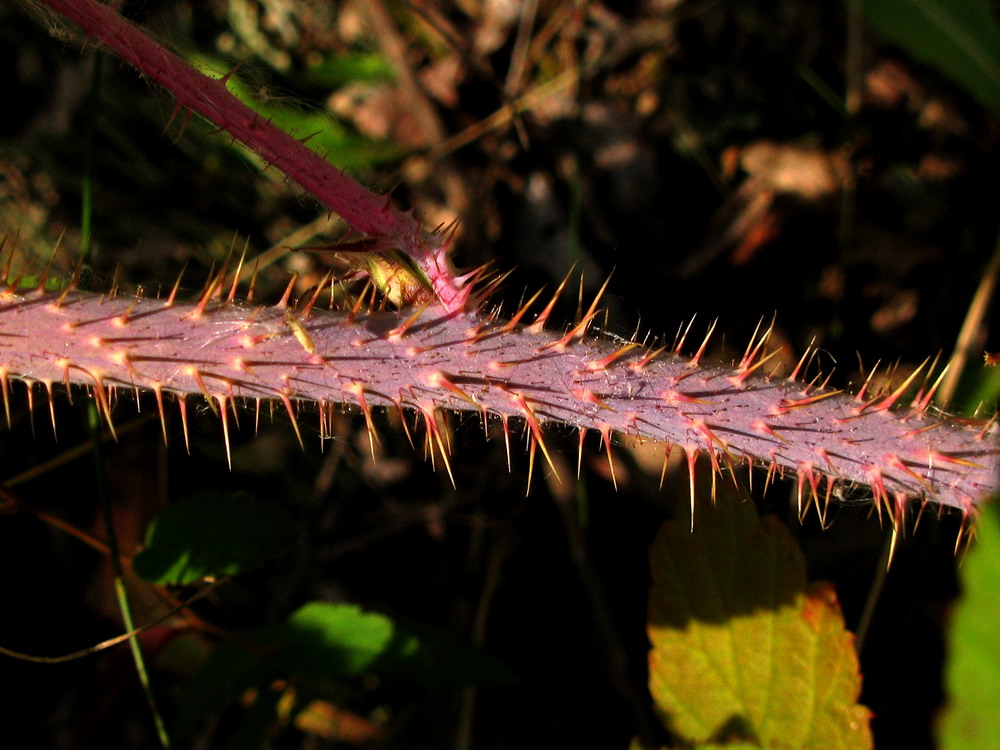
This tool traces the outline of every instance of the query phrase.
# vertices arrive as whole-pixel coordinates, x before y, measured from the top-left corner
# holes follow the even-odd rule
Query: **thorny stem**
[[[449,310],[464,309],[469,295],[462,278],[454,275],[446,258],[447,235],[432,235],[422,230],[412,215],[395,209],[387,198],[365,189],[300,141],[263,118],[232,95],[226,87],[227,77],[213,79],[196,70],[122,17],[113,9],[93,0],[38,0],[78,25],[89,36],[97,40],[170,92],[177,102],[177,109],[197,113],[255,152],[267,163],[282,171],[314,197],[342,217],[355,230],[374,238],[385,249],[403,251],[418,264],[431,282],[436,301]]]
[[[5,400],[13,377],[44,384],[50,395],[53,382],[89,384],[110,424],[113,393],[120,388],[153,389],[163,421],[163,394],[201,394],[214,405],[228,441],[232,405],[239,399],[277,399],[295,420],[297,403],[308,400],[318,406],[321,435],[326,436],[334,403],[359,404],[369,424],[371,405],[415,408],[423,416],[432,452],[446,452],[436,420],[439,410],[474,410],[503,419],[522,418],[534,450],[553,467],[540,425],[555,421],[598,433],[609,451],[613,432],[680,445],[691,465],[697,451],[707,451],[715,472],[744,459],[796,476],[800,504],[823,506],[843,484],[869,484],[879,511],[886,510],[897,528],[912,498],[957,507],[967,518],[996,487],[998,459],[994,428],[940,417],[929,408],[936,387],[927,379],[907,411],[900,400],[912,380],[891,394],[847,396],[799,381],[765,377],[764,336],[735,368],[703,367],[699,362],[705,344],[691,360],[680,357],[681,346],[665,358],[633,341],[623,347],[585,337],[597,304],[565,335],[544,330],[546,311],[530,326],[520,324],[524,309],[504,324],[473,310],[470,277],[455,276],[445,257],[446,240],[421,231],[412,216],[393,209],[387,200],[360,187],[296,139],[272,126],[229,94],[223,81],[202,76],[109,8],[91,0],[41,0],[169,90],[181,108],[197,112],[262,156],[372,239],[366,247],[374,255],[402,251],[423,269],[434,293],[414,313],[353,315],[305,313],[302,321],[286,309],[246,309],[212,297],[218,278],[195,307],[147,300],[101,299],[71,289],[58,296],[39,291],[21,296],[12,288],[0,298],[3,331],[0,382]]]
[[[231,412],[239,401],[279,400],[297,425],[298,413],[308,401],[319,414],[319,436],[329,437],[334,409],[343,402],[358,405],[369,421],[373,406],[411,408],[421,414],[436,453],[444,447],[435,420],[441,410],[481,412],[484,420],[520,418],[537,451],[538,463],[553,464],[541,425],[556,422],[599,434],[604,450],[611,450],[611,432],[680,446],[687,455],[707,450],[714,470],[748,460],[796,477],[800,506],[825,505],[845,483],[870,485],[879,510],[887,510],[892,520],[902,520],[910,498],[953,506],[968,516],[997,486],[998,453],[991,426],[941,417],[928,407],[934,388],[921,388],[911,407],[901,410],[904,386],[889,394],[843,394],[794,379],[759,376],[769,356],[761,343],[736,367],[695,365],[691,357],[585,336],[585,324],[566,332],[485,319],[480,314],[450,314],[434,308],[411,313],[294,313],[287,308],[243,307],[214,296],[221,285],[215,282],[198,303],[101,296],[75,290],[0,294],[0,389],[7,400],[15,377],[34,389],[40,383],[51,400],[54,385],[88,384],[108,422],[117,392],[139,388],[154,392],[166,435],[166,395],[177,394],[183,412],[186,397],[207,397],[221,418],[224,439],[235,425]]]

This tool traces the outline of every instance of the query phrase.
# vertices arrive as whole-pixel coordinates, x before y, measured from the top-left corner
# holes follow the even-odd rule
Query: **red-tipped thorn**
[[[426,407],[419,407],[424,417],[426,430],[428,437],[432,460],[433,460],[433,449],[436,444],[447,472],[453,488],[457,487],[453,475],[447,448],[442,438],[441,432],[437,422],[436,415],[433,410]]]
[[[617,414],[616,410],[609,406],[603,401],[590,389],[582,389],[574,392],[573,395],[583,402],[593,404],[601,408]]]
[[[168,443],[168,437],[162,385],[158,382],[154,382],[151,386],[155,396],[162,434],[165,447]]]
[[[501,327],[500,332],[507,333],[514,331],[520,323],[521,320],[530,308],[542,293],[543,289],[539,289],[535,294],[530,297],[518,310],[510,320]]]
[[[910,374],[896,390],[877,404],[870,407],[874,411],[888,411],[909,387],[917,377],[921,371],[927,364],[929,360],[926,360]]]
[[[613,485],[617,492],[617,483],[616,472],[613,458],[611,438],[611,428],[607,426],[602,426],[600,430],[601,442],[605,449]]]
[[[640,372],[644,370],[649,363],[668,348],[667,345],[656,349],[648,351],[643,357],[633,362],[629,363],[629,368],[635,372]]]
[[[399,325],[392,329],[388,334],[389,340],[397,340],[402,339],[428,308],[429,303],[424,303],[411,315]]]
[[[288,284],[282,296],[276,306],[279,308],[287,308],[289,304],[295,285],[298,279],[298,272],[293,272]]]
[[[48,403],[48,407],[53,433],[53,438],[57,439],[56,419],[53,392],[53,382],[47,379],[42,381],[46,391]]]
[[[914,400],[914,408],[917,413],[925,413],[929,407],[931,402],[944,379],[952,364],[950,360],[942,370],[931,387],[919,398]]]
[[[291,421],[292,426],[301,449],[305,450],[304,442],[297,422],[297,418],[289,395],[286,391],[282,390],[279,396]]]
[[[659,483],[659,489],[662,490],[670,458],[674,444],[669,442],[668,441],[665,445],[664,455]]]
[[[541,449],[546,460],[551,470],[558,481],[561,481],[558,472],[555,467],[545,443],[541,428],[532,410],[523,394],[517,393],[510,395],[513,402],[518,408],[525,419],[530,429],[532,437]]]
[[[698,447],[693,445],[684,445],[683,448],[686,456],[689,479],[691,530],[693,533],[696,495],[695,478],[696,463],[698,450]]]
[[[837,395],[843,392],[842,390],[834,390],[812,396],[799,399],[781,399],[777,405],[771,408],[772,415],[783,415],[795,409],[807,407],[818,402]]]
[[[564,290],[573,271],[572,267],[558,286],[550,300],[542,311],[528,328],[529,332],[536,333],[541,333],[548,319],[551,315],[558,300]]]
[[[540,347],[539,352],[552,347],[561,351],[576,339],[584,336],[590,324],[598,312],[597,307],[610,281],[610,276],[600,288],[587,312],[578,323],[569,330],[564,337],[555,342],[550,343]]]
[[[233,280],[228,294],[226,298],[226,303],[229,304],[234,302],[245,261],[249,245],[249,236],[246,241],[235,271]]]
[[[188,423],[186,403],[186,394],[181,393],[177,395],[177,400],[180,414],[186,452],[190,455],[190,447]]]
[[[590,371],[599,371],[607,369],[610,365],[623,356],[634,349],[641,346],[637,341],[627,344],[603,358],[599,360],[593,360],[587,363],[586,369]]]
[[[344,391],[356,397],[366,423],[370,446],[371,456],[374,464],[376,458],[376,451],[375,447],[379,440],[372,417],[372,413],[365,396],[365,387],[363,383],[355,381],[344,386]]]
[[[865,402],[866,394],[867,390],[872,382],[875,374],[880,364],[880,359],[873,367],[866,378],[865,381],[855,396],[855,399],[860,402]]]
[[[742,365],[739,374],[730,378],[730,382],[738,386],[742,384],[747,379],[756,371],[780,353],[782,349],[777,349],[761,359],[754,364],[744,368]]]
[[[715,319],[709,328],[699,348],[690,361],[688,366],[696,367],[703,356],[706,350],[711,337],[717,325],[718,319]]]
[[[7,368],[2,368],[0,371],[0,392],[2,394],[5,416],[8,429],[11,429],[10,395],[10,384]]]
[[[806,348],[796,366],[787,379],[793,382],[797,381],[803,370],[807,365],[806,363],[810,361],[817,351],[815,348],[814,350],[815,336]]]
[[[512,469],[510,440],[509,419],[506,414],[500,414],[503,432],[506,456],[507,461],[508,471],[510,473]]]
[[[164,307],[168,308],[172,307],[175,303],[178,292],[179,291],[184,273],[188,265],[185,263],[178,275],[176,280],[167,298],[164,303]]]
[[[231,448],[227,406],[229,397],[223,394],[219,394],[214,397],[218,403],[218,412],[221,418],[221,423],[228,467],[232,471]]]
[[[323,291],[331,281],[334,272],[331,269],[322,279],[317,286],[304,307],[300,310],[300,314],[303,319],[308,317]]]
[[[426,383],[433,388],[441,388],[453,394],[471,405],[478,410],[482,409],[481,405],[475,401],[472,397],[457,385],[444,373],[440,371],[433,371],[427,375]]]

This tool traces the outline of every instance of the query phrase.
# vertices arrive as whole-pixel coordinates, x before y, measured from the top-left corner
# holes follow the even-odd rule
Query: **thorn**
[[[178,275],[170,293],[164,304],[164,307],[168,308],[172,307],[175,303],[176,298],[181,284],[182,278],[187,268],[187,263],[185,263]]]
[[[168,443],[168,438],[162,386],[158,381],[152,384],[160,420],[161,428],[165,447]]]
[[[529,456],[529,460],[526,485],[526,497],[530,494],[533,476],[537,446],[537,441],[529,434],[529,446],[528,450]]]
[[[695,485],[695,468],[698,450],[696,446],[690,445],[683,446],[686,456],[689,475],[690,507],[690,529],[693,533],[696,492]]]
[[[778,405],[771,408],[772,415],[778,416],[786,414],[792,410],[798,408],[806,407],[826,399],[837,395],[843,392],[839,389],[818,394],[810,397],[798,399],[780,399]]]
[[[214,396],[218,403],[218,412],[221,417],[221,422],[228,466],[231,472],[232,467],[230,439],[227,407],[228,395],[221,394]]]
[[[259,258],[255,258],[248,287],[248,289],[245,300],[248,305],[252,303],[259,270]]]
[[[44,292],[56,254],[62,242],[66,230],[64,228],[61,232],[52,250],[41,274],[38,281],[37,291],[40,293]]]
[[[98,403],[98,407],[104,416],[113,439],[117,442],[117,435],[112,421],[109,394],[104,391],[103,378],[99,375],[95,375],[84,370],[95,382],[93,390],[94,396]]]
[[[220,274],[212,277],[197,304],[185,317],[196,320],[202,316],[209,303],[215,294],[216,289],[220,287],[222,283],[222,275]]]
[[[511,319],[500,328],[500,333],[508,333],[515,330],[526,313],[542,293],[543,289],[539,289],[529,300],[522,305]]]
[[[297,417],[294,410],[289,393],[285,390],[281,390],[279,394],[281,400],[291,421],[292,426],[301,449],[304,451],[305,447],[297,421]]]
[[[682,404],[698,404],[709,405],[716,402],[695,398],[675,390],[668,390],[660,393],[659,395],[668,405],[675,406]]]
[[[917,413],[925,413],[929,407],[930,403],[944,379],[945,376],[951,367],[953,362],[949,361],[945,366],[931,387],[923,397],[915,400],[913,405]]]
[[[728,445],[715,434],[703,419],[696,419],[691,422],[691,427],[700,433],[705,438],[706,446],[712,465],[713,477],[717,474],[721,475],[721,469],[715,449],[716,444],[720,447],[724,453],[728,453]],[[713,490],[713,502],[715,496]]]
[[[34,387],[35,381],[31,380],[25,380],[26,391],[29,420],[32,436],[33,439],[35,436],[34,411]]]
[[[308,317],[319,298],[326,285],[330,283],[333,275],[332,268],[322,279],[316,287],[315,290],[306,304],[300,312],[300,314],[303,319]]]
[[[586,368],[589,371],[599,371],[607,369],[610,365],[630,351],[641,346],[638,342],[632,342],[624,346],[599,360],[593,360],[587,363]]]
[[[977,433],[976,440],[983,440],[988,433],[991,427],[996,423],[998,415],[995,412],[994,415],[990,417],[990,419],[985,422],[981,430]]]
[[[539,424],[532,410],[523,394],[518,393],[510,395],[513,403],[519,408],[529,427],[532,435],[535,441],[541,449],[545,458],[557,481],[561,480],[549,453]]]
[[[616,474],[612,452],[611,433],[611,429],[607,426],[603,426],[600,431],[601,439],[602,444],[605,448],[613,485],[616,491],[618,491]]]
[[[780,441],[786,445],[791,445],[790,441],[785,438],[776,431],[775,431],[773,427],[762,420],[757,420],[753,422],[753,429],[757,432],[774,438]]]
[[[972,468],[985,469],[986,467],[981,464],[958,457],[941,451],[932,450],[927,453],[930,468],[933,468],[933,463],[936,461],[943,463],[959,465]]]
[[[430,410],[426,407],[419,407],[424,417],[426,430],[429,438],[432,438],[433,442],[430,442],[432,459],[433,459],[433,445],[436,443],[453,488],[457,488],[452,471],[447,449],[441,435],[434,411]]]
[[[532,333],[541,333],[544,329],[545,324],[550,316],[561,294],[564,290],[577,263],[574,263],[558,286],[549,302],[528,328],[528,331]]]
[[[694,314],[685,328],[682,322],[676,334],[672,350],[673,354],[681,354],[684,344],[689,333],[698,314]],[[680,331],[683,327],[683,333]]]
[[[819,516],[819,490],[818,486],[819,480],[812,464],[808,462],[804,462],[796,468],[798,480],[797,489],[797,504],[798,508],[799,522],[802,523],[810,506],[815,503],[817,510]],[[802,506],[802,491],[807,481],[811,492],[810,502],[806,504],[804,512]]]
[[[659,483],[659,489],[662,490],[668,466],[669,461],[674,445],[673,443],[667,442],[665,445],[665,449],[664,456]]]
[[[415,450],[415,445],[406,418],[406,411],[404,410],[400,395],[394,402],[404,433],[412,450]]]
[[[806,348],[796,366],[787,379],[788,381],[796,382],[807,362],[811,361],[815,354],[818,350],[814,348],[815,340],[816,340],[814,336]]]
[[[180,413],[185,446],[187,454],[190,455],[190,447],[188,423],[187,415],[186,400],[187,396],[183,393],[180,393],[176,396]]]
[[[120,262],[116,262],[108,295],[109,300],[115,298],[117,294],[122,272],[122,267]]]
[[[509,417],[505,414],[500,414],[501,419],[507,460],[508,472],[510,473],[512,469],[510,441],[509,422]]]
[[[779,348],[769,354],[753,365],[743,369],[741,364],[741,370],[739,374],[730,378],[729,381],[735,385],[739,386],[757,370],[783,351]]]
[[[2,394],[5,416],[8,429],[11,429],[10,394],[10,385],[7,368],[0,368],[0,392]]]
[[[667,345],[653,350],[649,351],[640,359],[634,362],[629,363],[629,366],[632,371],[637,373],[643,371],[649,363],[668,348]]]
[[[874,376],[880,364],[880,360],[878,360],[868,375],[865,381],[855,397],[860,403],[865,401],[866,392],[871,383]]]
[[[43,381],[47,394],[49,411],[52,427],[54,440],[57,440],[56,418],[53,394],[53,385],[52,381],[47,379]]]
[[[184,368],[184,373],[192,378],[198,386],[212,411],[218,416],[213,395],[209,391],[198,369],[194,367],[189,366]]]
[[[229,292],[226,298],[226,303],[230,304],[234,302],[248,249],[249,245],[249,235],[245,242],[244,247],[237,265]]]
[[[923,363],[910,374],[897,389],[879,403],[871,407],[873,411],[885,411],[891,408],[898,399],[909,387],[919,374],[922,369],[927,365],[929,359],[925,359]],[[868,402],[869,405],[874,402]],[[861,408],[864,410],[865,406]]]
[[[883,457],[886,466],[903,472],[917,480],[925,489],[929,494],[933,494],[933,489],[928,481],[922,476],[911,469],[895,454],[889,454]]]
[[[373,422],[372,413],[365,397],[365,387],[363,383],[355,381],[344,386],[344,391],[356,397],[366,423],[370,447],[373,464],[376,460],[376,453],[375,448],[376,444],[380,442]],[[408,429],[407,434],[409,438]]]
[[[19,227],[15,232],[14,239],[12,242],[4,264],[3,270],[0,274],[0,284],[7,284],[9,280],[10,272],[15,249],[19,235]],[[3,253],[7,246],[9,235],[5,234],[0,239],[0,253]]]
[[[538,351],[542,351],[549,348],[554,348],[561,351],[575,339],[585,335],[588,328],[593,319],[598,313],[597,306],[607,287],[610,281],[610,276],[605,281],[595,297],[588,311],[578,323],[574,327],[570,329],[562,339],[542,346]]]
[[[696,367],[704,354],[710,339],[717,325],[718,319],[715,319],[709,328],[699,348],[695,354],[691,359],[689,363],[689,367]]]
[[[583,389],[572,392],[574,396],[583,402],[593,404],[601,408],[617,414],[615,409],[609,406],[603,401],[590,389]]]
[[[761,349],[769,339],[773,331],[774,323],[774,317],[769,326],[757,341],[757,336],[764,318],[760,318],[750,339],[744,354],[737,368],[742,373],[748,369],[759,354]],[[754,345],[755,339],[757,343]]]
[[[426,381],[429,386],[433,388],[442,388],[457,396],[471,405],[477,410],[481,410],[484,408],[457,385],[444,373],[440,371],[433,371],[427,376]]]
[[[388,334],[389,340],[398,340],[403,338],[411,328],[429,307],[429,303],[424,303],[409,317],[402,323],[391,330]]]
[[[897,538],[901,531],[905,534],[905,528],[904,524],[907,499],[904,494],[898,492],[894,494],[894,503],[892,523],[892,533],[890,543],[890,548],[887,561],[887,571],[891,566],[894,557],[897,543]]]
[[[578,430],[578,454],[576,478],[579,482],[580,479],[582,466],[582,456],[585,438],[587,432],[587,428],[581,426]]]
[[[277,308],[287,308],[294,288],[299,276],[298,272],[293,272],[286,288],[280,300],[276,305]]]

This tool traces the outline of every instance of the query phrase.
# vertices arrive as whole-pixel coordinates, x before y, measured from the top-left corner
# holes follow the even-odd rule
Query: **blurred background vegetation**
[[[999,101],[985,62],[984,89],[920,43],[934,34],[897,23],[913,14],[901,0],[881,4],[904,15],[869,19],[840,0],[455,1],[144,0],[122,10],[194,64],[219,75],[234,69],[233,92],[320,150],[359,180],[415,211],[429,227],[460,219],[455,264],[514,270],[495,301],[510,312],[527,290],[557,283],[574,264],[591,294],[610,274],[608,335],[666,335],[698,313],[697,332],[719,317],[716,357],[740,353],[758,321],[776,319],[773,341],[793,364],[811,341],[823,350],[816,364],[839,388],[858,383],[879,360],[888,379],[903,377],[928,356],[950,356],[998,241]],[[281,748],[379,742],[400,747],[627,746],[633,736],[660,742],[646,692],[647,548],[673,499],[657,489],[662,448],[623,446],[616,452],[617,493],[597,445],[588,446],[583,477],[574,487],[538,480],[526,499],[524,456],[508,472],[502,442],[487,443],[476,420],[454,420],[456,490],[411,448],[399,426],[384,419],[381,453],[373,463],[362,419],[343,414],[339,439],[300,451],[286,419],[240,433],[230,474],[211,413],[197,414],[188,457],[176,423],[164,448],[155,419],[120,410],[120,442],[105,446],[104,467],[124,552],[138,550],[149,521],[163,507],[196,491],[242,491],[285,508],[299,540],[267,566],[221,587],[152,647],[154,676],[170,713],[181,687],[224,631],[267,626],[311,600],[355,603],[488,651],[519,683],[460,690],[423,686],[424,679],[351,677],[324,698],[359,722],[356,736],[288,729],[273,741]],[[169,288],[183,267],[192,293],[234,244],[265,262],[257,298],[275,298],[293,270],[304,292],[326,272],[326,260],[287,248],[336,240],[346,229],[309,199],[204,123],[173,112],[173,101],[114,59],[104,59],[72,31],[31,3],[0,4],[0,235],[16,236],[19,258],[46,258],[62,236],[57,262],[68,273],[80,245],[83,179],[93,181],[91,287]],[[89,442],[83,407],[58,402],[58,444],[40,408],[32,420],[23,398],[14,399],[12,431],[0,437],[4,494],[0,541],[5,571],[0,645],[39,655],[73,651],[121,631],[102,555],[54,526],[51,517],[101,537],[93,465],[71,449]],[[954,593],[956,517],[928,515],[899,548],[862,652],[865,704],[873,710],[876,740],[885,746],[932,747],[932,716],[941,703],[942,626]],[[58,666],[4,663],[10,694],[3,711],[42,747],[149,746],[153,732],[126,653],[120,650]],[[859,498],[845,498],[822,531],[814,518],[799,526],[781,485],[761,505],[789,519],[805,550],[811,577],[835,581],[849,627],[856,626],[880,564],[886,534]],[[982,314],[969,341],[970,367],[951,404],[992,414],[995,389],[980,359],[1000,346],[989,315]],[[202,746],[215,746],[246,719],[233,709],[198,731]],[[165,606],[152,590],[136,582],[139,611],[151,617]],[[576,437],[554,430],[564,460],[572,464]],[[992,52],[989,23],[974,23]]]

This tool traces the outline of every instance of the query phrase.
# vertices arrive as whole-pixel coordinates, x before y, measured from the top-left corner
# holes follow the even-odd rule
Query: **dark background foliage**
[[[342,138],[341,164],[433,225],[461,217],[455,263],[515,269],[496,299],[510,313],[526,291],[557,283],[575,262],[590,295],[611,274],[606,335],[665,335],[696,313],[695,339],[719,316],[714,356],[737,357],[758,321],[776,319],[774,338],[792,364],[812,340],[823,350],[816,364],[839,386],[857,385],[877,360],[905,374],[928,355],[949,354],[996,237],[998,121],[941,75],[849,23],[841,1],[540,3],[524,28],[498,4],[150,0],[125,4],[125,12],[186,55],[198,51],[238,70],[260,102],[308,115],[329,113]],[[135,415],[126,399],[118,407],[121,438],[105,447],[104,467],[125,552],[137,550],[150,518],[164,505],[198,490],[243,489],[286,508],[302,529],[300,544],[266,568],[222,587],[195,610],[213,628],[241,629],[273,621],[310,598],[350,602],[478,642],[519,676],[519,686],[480,688],[472,726],[461,727],[463,695],[386,682],[344,684],[338,703],[363,716],[388,718],[389,744],[409,747],[626,746],[632,736],[664,740],[653,726],[645,685],[646,550],[675,493],[657,490],[660,458],[635,445],[617,448],[619,491],[613,489],[604,456],[588,443],[581,482],[570,488],[537,478],[526,499],[526,458],[516,450],[510,473],[501,441],[486,442],[475,420],[454,420],[456,489],[408,446],[404,431],[381,416],[382,446],[373,465],[362,419],[346,413],[322,452],[309,420],[304,453],[282,416],[253,435],[248,414],[234,443],[234,469],[227,471],[218,425],[207,409],[194,419],[188,456],[175,418],[165,448],[155,419]],[[0,234],[18,234],[19,255],[46,257],[61,234],[67,270],[80,239],[81,180],[89,172],[94,184],[92,287],[105,290],[119,271],[123,288],[168,288],[184,265],[192,292],[234,242],[254,254],[287,244],[294,229],[325,218],[313,202],[249,160],[199,121],[171,120],[172,101],[115,60],[104,60],[96,107],[88,109],[96,51],[32,5],[0,6]],[[121,632],[104,558],[44,520],[47,513],[101,537],[92,460],[65,452],[89,441],[82,399],[57,402],[58,443],[39,404],[31,418],[21,386],[15,386],[11,431],[0,438],[6,514],[0,520],[3,571],[0,644],[28,653],[61,654]],[[941,627],[954,584],[956,518],[927,515],[898,551],[862,655],[865,694],[880,746],[930,747],[932,714],[940,702]],[[149,746],[154,736],[124,648],[57,667],[4,661],[7,725],[54,747]],[[857,499],[832,509],[830,529],[795,524],[791,488],[778,484],[761,504],[793,521],[815,577],[835,580],[851,628],[878,572],[886,532]],[[192,659],[214,637],[210,627],[196,639],[153,642],[154,678],[168,711]],[[275,298],[295,269],[303,292],[325,272],[323,257],[286,253],[262,274],[258,298]],[[489,129],[485,119],[543,85],[547,92]],[[572,475],[576,437],[555,428],[553,438]],[[235,717],[226,713],[204,736],[218,743]],[[137,585],[140,611],[157,612],[157,598]],[[20,484],[10,480],[55,458],[59,464]],[[988,326],[977,345],[992,352],[996,335]],[[292,732],[279,745],[314,747]],[[572,320],[577,302],[571,293],[560,314]],[[83,145],[93,127],[93,164]],[[459,148],[447,138],[471,133]]]

